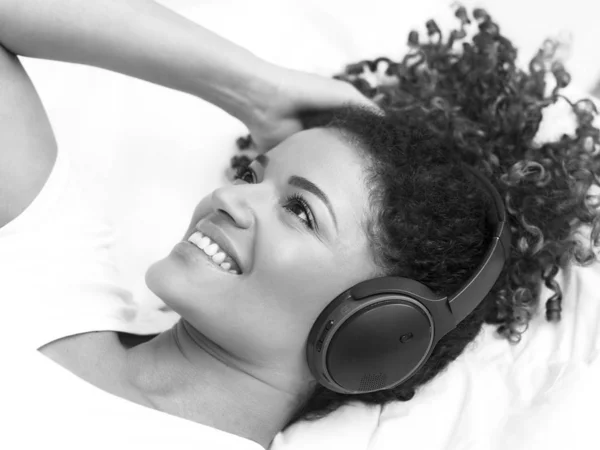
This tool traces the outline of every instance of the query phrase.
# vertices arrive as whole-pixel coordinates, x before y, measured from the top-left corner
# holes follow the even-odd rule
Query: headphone
[[[436,296],[428,287],[414,280],[401,277],[380,277],[358,283],[335,298],[321,313],[313,325],[308,337],[306,350],[308,365],[313,375],[319,383],[330,390],[344,394],[359,394],[394,388],[409,378],[425,364],[439,340],[454,328],[480,304],[496,282],[510,253],[511,234],[506,222],[506,213],[502,199],[492,184],[480,172],[462,163],[463,168],[475,177],[488,193],[493,201],[486,218],[494,226],[493,237],[482,261],[471,277],[456,293],[449,297]]]

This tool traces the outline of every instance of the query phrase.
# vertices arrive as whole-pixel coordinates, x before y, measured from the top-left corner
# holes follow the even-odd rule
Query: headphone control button
[[[327,324],[325,328],[325,330],[328,330],[332,328],[334,322],[331,319]]]
[[[322,340],[319,340],[316,345],[316,348],[317,352],[321,352],[322,348],[323,342]]]
[[[412,332],[410,332],[401,336],[399,340],[400,340],[401,343],[405,343],[411,340],[414,336]]]

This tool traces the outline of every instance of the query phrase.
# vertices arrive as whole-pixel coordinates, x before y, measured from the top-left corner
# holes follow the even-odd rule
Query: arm
[[[38,95],[16,55],[90,65],[114,71],[197,96],[214,104],[245,123],[260,149],[266,151],[303,127],[298,112],[333,108],[349,102],[372,106],[371,102],[347,83],[276,66],[259,59],[251,53],[151,0],[0,0],[0,228],[11,221],[31,203],[45,183],[54,164],[57,148],[52,129]]]
[[[275,88],[274,67],[242,48],[151,0],[0,0],[0,44],[16,55],[89,65],[117,72],[191,94],[208,101],[248,124],[260,113],[261,102],[272,95]]]
[[[0,0],[0,229],[27,208],[45,184],[56,159],[57,145],[51,126],[39,97],[16,55],[90,65],[111,70],[195,95],[213,103],[251,126],[261,114],[261,99],[272,97],[270,77],[274,68],[245,50],[150,0]]]

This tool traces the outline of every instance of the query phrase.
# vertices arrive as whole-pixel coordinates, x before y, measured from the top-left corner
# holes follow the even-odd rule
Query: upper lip
[[[237,251],[230,238],[216,225],[211,222],[205,222],[196,226],[195,229],[211,239],[214,242],[228,255],[236,262],[239,267],[241,272],[245,272],[244,264],[241,260]]]

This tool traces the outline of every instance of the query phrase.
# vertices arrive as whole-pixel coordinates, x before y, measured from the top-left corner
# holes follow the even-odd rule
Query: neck
[[[182,319],[170,329],[150,341],[129,350],[127,360],[127,377],[129,382],[155,409],[234,434],[255,441],[267,449],[276,435],[285,425],[299,407],[302,395],[286,391],[262,380],[213,343],[184,321]]]

